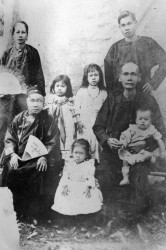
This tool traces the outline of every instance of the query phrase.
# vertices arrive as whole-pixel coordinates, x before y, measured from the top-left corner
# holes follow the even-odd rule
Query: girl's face
[[[63,81],[60,81],[56,83],[54,87],[55,94],[58,96],[65,96],[67,90],[67,86],[66,85]]]
[[[90,71],[88,74],[88,81],[89,85],[94,86],[98,86],[98,85],[100,79],[99,78],[99,72],[96,70],[92,70],[94,71]]]
[[[84,148],[78,145],[74,147],[73,152],[73,157],[76,163],[78,164],[82,162],[86,159],[86,152]]]

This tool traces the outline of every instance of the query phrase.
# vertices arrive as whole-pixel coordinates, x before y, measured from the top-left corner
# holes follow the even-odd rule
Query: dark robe
[[[28,111],[25,111],[15,117],[8,129],[5,138],[5,155],[3,165],[4,165],[3,174],[3,185],[9,187],[13,193],[14,199],[15,208],[18,213],[25,213],[24,208],[28,213],[28,205],[32,211],[31,201],[35,202],[39,204],[39,200],[43,197],[50,197],[49,203],[53,202],[53,198],[55,193],[56,188],[59,174],[61,170],[61,155],[60,148],[59,131],[55,123],[53,118],[48,114],[47,110],[43,110],[38,114],[33,122],[28,125],[26,122],[26,117],[28,117]],[[36,168],[38,158],[30,160],[25,162],[19,161],[19,165],[18,169],[11,168],[10,163],[10,156],[14,151],[20,157],[22,157],[30,134],[37,137],[46,147],[48,151],[47,160],[47,172],[38,171]],[[33,210],[34,208],[37,214],[38,212],[37,208],[33,204]],[[46,204],[51,207],[51,204]]]
[[[1,60],[1,65],[6,67],[16,72],[17,72],[24,77],[26,87],[29,88],[35,85],[39,86],[43,91],[44,94],[45,92],[45,82],[42,68],[39,54],[37,50],[33,47],[27,44],[26,44],[21,54],[16,57],[12,56],[13,52],[13,47],[9,48],[8,50],[3,53]]]
[[[149,82],[155,91],[164,79],[166,75],[166,52],[160,47],[158,43],[151,38],[140,36],[136,41],[132,42],[128,42],[123,39],[113,44],[110,48],[105,58],[104,62],[105,78],[107,89],[110,93],[123,87],[119,81],[119,77],[121,70],[122,66],[128,62],[132,62],[138,65],[141,75],[141,82],[137,86],[138,90],[142,92],[142,88],[145,83]],[[151,69],[158,64],[158,68],[155,72],[154,76],[151,79]]]
[[[18,56],[14,57],[13,53],[14,46],[5,51],[0,60],[0,65],[5,67],[9,69],[15,73],[16,72],[20,76],[23,89],[27,90],[29,88],[37,84],[42,90],[45,95],[45,82],[42,68],[39,54],[36,49],[29,45],[25,45],[24,50],[19,53],[18,51]],[[1,136],[0,145],[0,156],[4,147],[3,142],[7,128],[10,123],[15,116],[21,112],[27,109],[26,100],[26,94],[21,94],[19,93],[15,95],[6,95],[0,98],[0,116],[1,120],[0,125],[0,138]]]
[[[118,151],[109,147],[107,143],[107,139],[111,137],[119,139],[122,132],[126,130],[129,126],[129,124],[134,124],[136,116],[136,110],[140,107],[146,105],[152,112],[152,122],[158,131],[160,131],[164,139],[166,138],[166,133],[165,128],[161,114],[157,103],[154,97],[149,95],[141,95],[137,94],[134,99],[129,101],[123,96],[123,92],[122,91],[114,95],[109,94],[98,114],[95,124],[93,128],[95,134],[99,142],[103,148],[100,157],[100,164],[97,170],[97,177],[106,200],[109,195],[110,191],[114,185],[118,185],[122,178],[121,167],[122,169],[122,162],[119,158]],[[145,180],[140,183],[148,183],[147,177],[147,173],[149,172],[150,165],[148,161],[136,164],[130,170],[129,177],[132,188],[134,195],[139,195],[143,199],[146,192],[143,185],[138,186],[138,178]],[[157,146],[155,142],[146,140],[147,147],[154,147],[153,151]],[[134,191],[137,190],[137,193]]]

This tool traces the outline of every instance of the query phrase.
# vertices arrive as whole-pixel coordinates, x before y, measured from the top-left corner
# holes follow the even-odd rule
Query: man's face
[[[39,94],[34,93],[30,95],[27,99],[27,102],[28,110],[31,112],[29,113],[36,114],[40,113],[41,110],[43,110],[44,104],[44,98],[43,96]]]
[[[122,68],[122,71],[120,76],[119,81],[121,81],[124,89],[128,89],[128,90],[132,89],[136,89],[135,88],[137,84],[140,80],[140,76],[139,74],[137,65],[133,63],[129,63],[125,64]]]
[[[132,20],[133,19],[129,16],[125,17],[120,20],[120,24],[119,27],[121,31],[124,36],[124,37],[128,38],[132,38],[135,34],[136,28],[136,22]]]

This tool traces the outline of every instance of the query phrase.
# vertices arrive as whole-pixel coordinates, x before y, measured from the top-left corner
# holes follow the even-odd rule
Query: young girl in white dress
[[[65,165],[61,179],[55,195],[54,202],[52,209],[62,214],[66,215],[70,215],[87,214],[94,213],[101,210],[102,204],[102,195],[99,189],[98,190],[98,185],[97,181],[94,176],[95,172],[94,159],[91,159],[89,151],[90,147],[89,143],[84,139],[76,139],[72,145],[72,154],[73,158],[69,161]]]
[[[71,82],[69,77],[65,75],[58,75],[53,81],[50,87],[50,94],[46,96],[46,106],[48,107],[50,112],[54,117],[57,121],[60,132],[60,140],[61,146],[62,158],[67,160],[70,157],[71,145],[75,138],[76,133],[75,130],[75,119],[74,106],[72,97],[73,97]]]
[[[92,128],[95,122],[98,113],[101,107],[107,96],[107,93],[105,89],[103,78],[103,74],[101,69],[98,65],[94,64],[89,64],[91,65],[86,66],[84,70],[83,81],[82,79],[82,84],[76,95],[75,100],[75,106],[76,112],[79,117],[77,138],[83,138],[89,141],[90,144],[92,157],[97,159],[98,161],[99,159],[99,145],[93,132]]]

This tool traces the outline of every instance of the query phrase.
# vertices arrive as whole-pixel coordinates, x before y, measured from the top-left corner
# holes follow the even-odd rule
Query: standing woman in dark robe
[[[13,41],[13,46],[4,52],[0,60],[1,67],[3,68],[14,76],[19,76],[19,80],[22,90],[17,93],[14,86],[12,87],[12,80],[8,82],[9,87],[6,86],[6,92],[4,96],[0,98],[0,120],[1,118],[0,127],[0,155],[3,148],[3,140],[8,126],[10,122],[14,117],[16,115],[22,111],[26,110],[26,96],[27,90],[35,85],[37,85],[43,92],[45,95],[45,82],[42,68],[39,54],[37,50],[33,47],[25,43],[27,42],[28,36],[28,25],[23,21],[18,21],[13,27],[12,31]],[[0,94],[3,94],[1,90],[2,85],[5,84],[2,78],[0,77],[1,86],[0,89]],[[15,90],[12,95],[11,90],[12,88]]]
[[[14,43],[12,47],[11,47],[6,51],[4,53],[1,59],[1,65],[2,65],[9,69],[20,74],[20,76],[23,76],[24,80],[24,84],[23,88],[29,89],[35,85],[37,85],[41,89],[45,91],[45,83],[39,54],[37,50],[33,47],[27,44],[26,43],[26,42],[28,38],[28,25],[23,21],[19,21],[13,26],[12,33]]]

